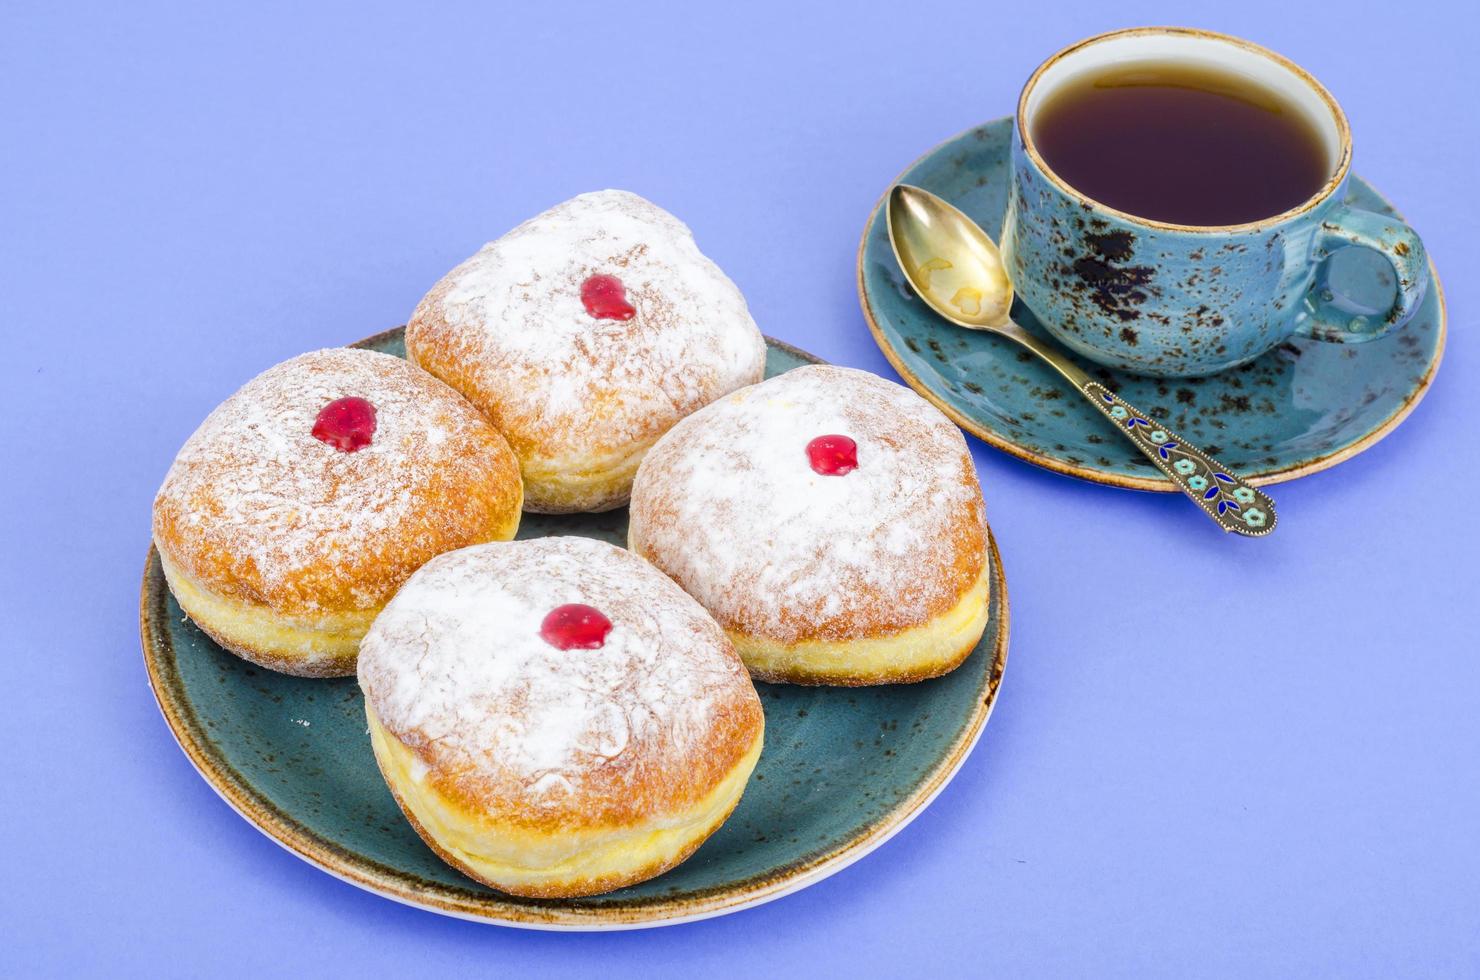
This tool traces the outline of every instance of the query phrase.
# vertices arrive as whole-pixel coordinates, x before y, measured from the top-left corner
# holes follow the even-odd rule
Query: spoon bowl
[[[982,330],[1006,324],[1013,297],[1013,288],[996,245],[974,221],[940,198],[918,188],[901,184],[890,191],[886,215],[890,240],[898,260],[913,288],[935,311],[960,327]]]

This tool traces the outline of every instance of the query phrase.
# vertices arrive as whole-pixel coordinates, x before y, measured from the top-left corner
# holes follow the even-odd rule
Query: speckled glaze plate
[[[187,619],[169,592],[153,548],[145,566],[141,602],[142,647],[150,682],[166,721],[195,768],[238,813],[290,851],[333,875],[394,900],[460,917],[531,928],[591,930],[637,928],[710,917],[769,901],[829,876],[877,848],[926,807],[960,768],[979,737],[994,704],[1007,656],[1008,600],[999,554],[993,541],[991,619],[981,643],[960,668],[943,678],[913,685],[850,689],[758,684],[766,716],[765,747],[754,776],[733,816],[686,862],[656,879],[603,896],[569,900],[520,899],[499,893],[463,876],[436,857],[406,822],[383,782],[371,753],[360,691],[354,679],[310,680],[267,672],[223,651]],[[626,509],[603,514],[556,517],[525,514],[518,537],[579,534],[624,545]],[[794,348],[769,340],[768,377],[817,359]],[[356,345],[404,355],[400,329]]]
[[[1256,484],[1273,484],[1331,467],[1379,441],[1409,415],[1432,381],[1443,352],[1447,318],[1437,273],[1421,309],[1408,325],[1382,339],[1354,346],[1295,339],[1242,367],[1197,380],[1151,378],[1111,371],[1086,361],[1079,362],[1133,404],[1157,416]],[[1100,483],[1142,490],[1173,491],[1176,487],[1111,430],[1101,415],[1074,395],[1053,371],[1004,338],[958,329],[937,317],[908,289],[893,258],[883,213],[877,206],[867,224],[858,254],[858,284],[864,316],[878,345],[904,379],[966,430],[1005,452],[1049,469]],[[897,178],[945,197],[999,238],[1010,179],[1011,118],[1003,118],[969,130],[929,151]],[[1389,265],[1373,253],[1348,248],[1332,259],[1331,286],[1354,313],[1387,309],[1392,288]],[[1346,200],[1367,210],[1398,214],[1372,186],[1354,175]],[[1018,302],[1013,317],[1026,328],[1042,333],[1031,312]]]

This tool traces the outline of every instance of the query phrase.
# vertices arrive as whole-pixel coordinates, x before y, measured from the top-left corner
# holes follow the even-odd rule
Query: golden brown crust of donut
[[[476,336],[447,322],[445,297],[456,285],[458,272],[475,260],[470,258],[436,283],[420,302],[404,329],[407,359],[462,394],[504,436],[510,447],[521,458],[533,454],[540,444],[529,432],[527,426],[539,420],[531,412],[522,417],[513,404],[507,406],[480,383],[482,347]]]
[[[774,683],[790,683],[807,686],[833,685],[854,687],[917,682],[944,675],[955,669],[974,651],[988,624],[991,600],[990,567],[983,567],[976,583],[951,607],[919,625],[882,635],[836,640],[806,638],[787,643],[730,629],[726,632],[754,679]]]
[[[453,807],[467,813],[495,814],[502,824],[543,832],[641,826],[659,815],[689,811],[718,786],[752,750],[765,725],[760,700],[727,637],[694,600],[643,561],[620,548],[583,538],[552,537],[465,549],[438,557],[417,574],[380,616],[362,646],[358,674],[369,705],[386,731],[426,765],[425,781]],[[492,714],[495,733],[540,723],[542,706],[559,705],[560,717],[575,717],[578,692],[599,690],[591,705],[620,704],[623,713],[622,748],[601,760],[585,750],[559,764],[538,769],[509,762],[510,743],[490,747],[488,733],[474,730]],[[538,638],[538,620],[553,607],[574,601],[595,605],[616,625],[667,622],[657,677],[637,676],[582,680],[584,665],[619,662],[614,639],[598,651],[555,651]],[[498,613],[498,624],[477,633],[476,650],[459,662],[449,645],[475,628],[466,609],[439,619],[436,610],[449,601],[477,602],[479,610],[494,610],[494,601],[477,589],[509,593],[518,615]],[[469,673],[480,668],[484,648],[492,655],[522,656],[526,666],[486,693]],[[539,776],[552,773],[564,780],[570,792],[545,799],[531,789]],[[697,724],[683,706],[704,708]],[[552,581],[550,599],[539,593]]]
[[[342,349],[305,354],[260,375],[219,407],[185,445],[154,501],[153,533],[159,550],[209,592],[292,619],[379,608],[418,567],[437,554],[470,544],[513,536],[523,494],[517,463],[505,440],[472,406],[436,378],[398,358],[366,351]],[[378,428],[372,449],[340,454],[310,435],[315,414],[331,399],[350,395],[365,397],[377,406]],[[271,424],[277,417],[283,430],[273,434],[277,462],[264,460],[243,430]],[[241,422],[248,403],[265,413],[262,422]],[[295,466],[311,471],[299,483],[287,474]],[[377,447],[376,442],[394,438],[395,447]],[[293,499],[300,491],[314,499]]]
[[[578,196],[528,221],[457,266],[429,291],[412,314],[405,333],[408,358],[465,395],[504,435],[525,467],[527,510],[550,513],[611,509],[626,502],[637,455],[682,417],[733,389],[762,379],[766,346],[734,284],[698,250],[688,229],[670,214],[627,192],[606,191]],[[593,274],[617,275],[637,313],[626,321],[591,317],[578,299],[583,281]],[[561,482],[560,473],[576,474],[580,478]]]
[[[235,638],[215,630],[202,620],[192,617],[192,621],[219,646],[241,658],[266,669],[295,676],[314,678],[327,678],[354,675],[356,658],[354,654],[344,654],[308,660],[300,656],[283,656],[239,641]]]
[[[209,508],[209,492],[161,498],[156,509],[155,540],[158,546],[218,593],[292,615],[374,608],[361,597],[365,595],[387,599],[410,574],[435,555],[471,544],[509,536],[510,513],[518,511],[517,469],[483,483],[469,485],[449,472],[406,491],[416,499],[418,507],[437,512],[440,519],[410,532],[405,539],[390,538],[369,543],[359,552],[338,556],[324,555],[302,565],[277,580],[265,580],[255,565],[242,562],[227,539],[195,536],[182,529],[178,516],[183,510]],[[469,451],[495,457],[506,450],[491,429],[464,444]]]
[[[377,753],[375,757],[387,786],[406,819],[427,846],[446,863],[470,878],[497,890],[523,897],[547,899],[581,897],[602,894],[645,881],[664,873],[687,860],[729,818],[742,797],[737,795],[723,811],[706,827],[692,836],[688,843],[672,856],[659,858],[619,873],[565,878],[559,882],[542,885],[520,884],[505,880],[495,880],[447,848],[424,827],[403,795],[395,779]]]
[[[638,826],[658,814],[680,812],[695,805],[739,765],[765,724],[762,709],[752,688],[750,697],[737,697],[718,709],[698,751],[681,771],[666,768],[649,758],[620,758],[615,763],[587,773],[580,790],[581,807],[549,809],[530,804],[522,790],[502,780],[492,779],[472,766],[442,759],[432,766],[425,779],[436,791],[467,813],[497,812],[503,821],[526,829],[554,833],[571,830]],[[418,756],[427,762],[426,742],[411,733],[402,743],[415,746]]]
[[[375,610],[328,614],[308,620],[283,618],[266,607],[212,593],[161,553],[159,559],[171,592],[189,619],[222,647],[253,663],[279,672],[308,677],[342,676],[353,673],[359,641],[373,620]]]
[[[727,819],[739,802],[740,797],[703,832],[673,858],[655,860],[634,871],[591,878],[570,879],[557,886],[516,886],[490,879],[443,848],[424,828],[407,807],[394,786],[388,783],[392,793],[409,823],[431,850],[445,862],[467,876],[492,888],[523,897],[551,899],[588,896],[602,894],[645,881],[664,873],[687,860]]]
[[[816,672],[803,668],[795,667],[782,671],[750,670],[752,677],[763,682],[804,686],[831,686],[854,687],[915,683],[943,676],[959,667],[974,650],[980,641],[980,633],[974,638],[962,644],[952,656],[931,667],[840,674],[833,672]]]
[[[689,401],[678,396],[644,413],[631,413],[630,374],[646,385],[662,370],[686,370],[680,365],[664,365],[645,372],[637,366],[654,359],[655,335],[681,329],[681,316],[657,290],[644,299],[644,314],[627,321],[593,321],[590,342],[560,359],[533,365],[501,351],[494,339],[460,321],[450,321],[447,296],[482,260],[476,254],[439,281],[418,305],[405,329],[407,358],[464,395],[493,423],[521,459],[596,458],[622,454],[634,445],[651,443],[682,417],[709,399]],[[576,377],[590,380],[584,391],[579,420],[549,412],[544,403],[510,398],[490,384],[490,376],[502,378],[512,374],[527,377],[526,385],[539,386],[555,378]],[[764,370],[764,343],[757,331],[758,350],[757,365],[739,384],[758,382]],[[619,272],[627,266],[630,257],[620,255],[610,258],[612,270]],[[696,377],[689,384],[700,390],[704,383]],[[729,387],[713,389],[710,398],[724,393]],[[580,289],[575,278],[567,286],[573,291]]]
[[[835,642],[882,638],[924,626],[954,608],[979,581],[987,562],[986,518],[974,465],[959,429],[912,391],[860,371],[830,366],[803,367],[725,397],[681,422],[649,452],[638,473],[631,506],[630,547],[695,595],[731,636],[755,636],[786,643]],[[860,443],[860,455],[889,450],[904,471],[937,473],[928,489],[940,496],[915,504],[917,493],[896,501],[880,495],[890,511],[804,512],[792,527],[768,526],[770,502],[757,494],[734,503],[717,494],[703,500],[705,473],[719,473],[742,487],[761,486],[766,467],[790,466],[800,473],[808,467],[802,448],[808,434],[853,433]],[[796,577],[758,587],[756,573],[785,564],[779,557],[799,537],[832,534],[821,522],[837,515],[870,529],[858,539],[880,560],[831,568],[828,577],[796,589]],[[783,462],[765,456],[795,433],[766,431],[753,425],[755,412],[808,400],[826,404],[825,421],[810,422],[815,413],[805,411]],[[886,556],[881,543],[906,517],[916,522],[924,539],[902,560]],[[749,549],[731,575],[717,573],[712,548]],[[805,551],[793,553],[802,575],[822,565]],[[895,562],[897,575],[876,578],[881,562]],[[790,499],[806,500],[810,491],[799,487],[787,492]],[[820,477],[822,481],[855,479],[859,471],[842,477]]]

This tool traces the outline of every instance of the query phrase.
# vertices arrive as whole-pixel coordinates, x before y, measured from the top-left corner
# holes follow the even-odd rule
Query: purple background
[[[720,12],[478,5],[394,12],[255,2],[238,14],[113,4],[82,12],[6,7],[0,18],[0,426],[5,442],[0,640],[4,655],[0,973],[175,975],[259,971],[631,976],[795,970],[815,975],[1010,974],[1476,974],[1480,967],[1480,667],[1476,658],[1475,295],[1476,25],[1473,7],[1380,3],[1365,14],[1298,2],[999,4],[934,1],[831,13],[747,1]],[[1112,490],[1045,473],[974,443],[1012,594],[1012,653],[1001,700],[977,752],[933,806],[895,840],[835,878],[763,908],[698,924],[624,935],[545,935],[453,921],[361,892],[291,857],[231,812],[192,770],[156,712],[140,663],[135,614],[152,495],[177,447],[211,407],[259,370],[306,349],[342,344],[400,323],[442,272],[525,217],[585,189],[629,187],[678,214],[746,293],[763,330],[831,360],[894,376],[866,333],[854,289],[854,253],[866,215],[893,175],[929,145],[1012,108],[1020,82],[1053,49],[1105,28],[1173,21],[1239,33],[1301,60],[1342,99],[1356,132],[1356,170],[1389,194],[1426,238],[1446,282],[1452,335],[1437,385],[1403,428],[1356,460],[1277,490],[1282,525],[1268,542],[1226,538],[1180,499]]]

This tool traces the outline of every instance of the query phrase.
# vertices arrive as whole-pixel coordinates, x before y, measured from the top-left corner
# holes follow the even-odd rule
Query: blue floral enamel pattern
[[[1121,427],[1168,478],[1190,490],[1192,498],[1222,529],[1256,537],[1267,535],[1275,529],[1276,519],[1273,503],[1267,496],[1247,485],[1186,440],[1162,427],[1156,420],[1145,417],[1099,383],[1091,381],[1085,387],[1097,406],[1117,427]]]

